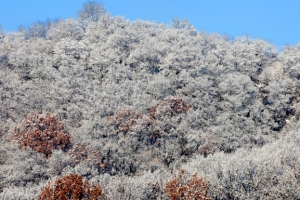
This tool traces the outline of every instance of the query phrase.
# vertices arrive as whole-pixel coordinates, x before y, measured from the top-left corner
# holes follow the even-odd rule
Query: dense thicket
[[[168,198],[164,189],[166,183],[172,179],[171,175],[183,166],[189,174],[196,173],[208,181],[208,196],[215,199],[281,199],[285,198],[299,199],[300,169],[299,150],[300,143],[298,129],[300,110],[299,82],[300,78],[300,45],[285,48],[280,54],[273,45],[263,40],[243,37],[233,39],[217,34],[207,34],[196,30],[188,21],[175,19],[170,26],[146,21],[128,21],[121,17],[109,16],[101,6],[92,16],[84,12],[87,7],[80,12],[78,20],[70,19],[44,23],[39,22],[28,28],[7,35],[0,30],[0,197],[30,199],[38,196],[40,190],[50,180],[54,181],[57,175],[79,174],[87,180],[101,183],[104,195],[109,199],[149,199]],[[22,150],[9,138],[16,133],[15,127],[27,130],[23,122],[31,112],[38,112],[42,119],[48,111],[64,124],[64,130],[72,139],[72,145],[66,150],[53,149],[51,157],[47,159],[33,149]],[[36,125],[36,130],[43,132],[43,125]]]

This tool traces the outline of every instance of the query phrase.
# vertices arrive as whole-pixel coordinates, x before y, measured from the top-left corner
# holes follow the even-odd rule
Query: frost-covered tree
[[[28,28],[28,32],[29,38],[38,38],[36,37],[46,38],[48,30],[50,29],[52,22],[50,20],[46,20],[48,21],[42,22],[39,21],[35,23]]]
[[[103,5],[100,3],[93,1],[89,1],[85,3],[80,11],[78,11],[78,19],[80,23],[84,28],[91,22],[97,22],[103,15],[107,14],[107,12]]]
[[[2,43],[5,36],[5,32],[2,26],[0,24],[0,43]]]
[[[181,20],[180,18],[172,18],[170,26],[176,29],[188,29],[193,28],[192,24],[186,19]]]
[[[78,19],[59,20],[47,25],[38,23],[10,34],[5,34],[0,44],[0,198],[9,199],[23,198],[31,199],[36,198],[40,189],[49,181],[72,173],[80,175],[86,180],[101,183],[104,195],[112,199],[128,198],[141,199],[168,199],[164,189],[172,174],[184,166],[189,175],[196,173],[207,181],[209,197],[216,199],[225,199],[242,197],[246,199],[262,198],[279,199],[285,195],[298,200],[299,170],[299,161],[292,155],[297,155],[300,109],[298,65],[299,47],[286,47],[283,52],[277,52],[273,45],[260,39],[252,39],[248,37],[234,38],[217,34],[209,34],[197,31],[188,21],[175,19],[170,26],[141,20],[129,21],[121,17],[109,16],[101,4],[88,3],[79,13]],[[72,145],[68,151],[55,150],[52,157],[46,161],[38,153],[29,149],[22,151],[13,143],[8,140],[14,133],[14,127],[19,127],[26,116],[33,111],[42,115],[51,112],[64,124],[65,129],[73,139]],[[286,191],[287,185],[292,186]]]
[[[57,40],[64,38],[70,38],[74,39],[79,40],[84,36],[83,31],[78,21],[77,21],[73,19],[68,19],[64,20],[59,20],[51,24],[50,28],[47,33],[47,39],[54,40],[54,41]]]

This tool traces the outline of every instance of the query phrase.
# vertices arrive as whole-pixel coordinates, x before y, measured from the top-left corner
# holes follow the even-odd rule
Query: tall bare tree
[[[85,24],[89,22],[95,22],[99,20],[100,16],[101,16],[107,13],[107,12],[102,4],[94,1],[91,1],[84,4],[82,9],[78,12],[78,17],[79,21],[83,22]]]

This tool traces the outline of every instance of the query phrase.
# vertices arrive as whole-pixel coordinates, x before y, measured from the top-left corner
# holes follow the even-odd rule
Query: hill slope
[[[83,25],[80,21],[70,19],[58,21],[52,24],[44,35],[29,35],[24,32],[18,32],[4,36],[0,43],[0,134],[1,138],[0,153],[0,195],[3,199],[18,197],[25,199],[36,198],[40,190],[48,180],[54,181],[55,177],[76,173],[88,180],[101,183],[104,194],[109,199],[150,199],[167,198],[164,187],[178,169],[183,168],[190,174],[196,172],[208,181],[208,192],[213,199],[243,199],[247,198],[270,199],[299,199],[299,159],[297,155],[299,148],[298,122],[300,114],[299,96],[300,62],[299,46],[285,48],[281,54],[270,44],[262,40],[245,37],[232,39],[216,34],[211,35],[197,31],[187,21],[180,21],[176,25],[170,26],[143,21],[127,21],[119,17],[113,17],[105,14],[97,21]],[[24,143],[25,150],[19,149],[22,137],[13,142],[11,138],[18,133],[29,133],[29,127],[45,135],[44,126],[41,122],[48,112],[60,122],[64,122],[63,131],[71,138],[70,143],[61,149],[54,145],[49,158],[44,158],[43,150],[37,151]],[[36,125],[28,125],[26,120],[33,120],[31,112],[36,112]]]

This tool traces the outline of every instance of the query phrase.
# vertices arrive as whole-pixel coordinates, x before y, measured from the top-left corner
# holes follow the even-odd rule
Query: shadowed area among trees
[[[146,21],[130,21],[118,16],[111,16],[100,3],[88,2],[78,13],[78,18],[43,22],[38,22],[29,27],[21,27],[19,31],[7,34],[0,28],[0,199],[35,199],[42,195],[52,195],[49,183],[60,182],[70,185],[70,176],[80,182],[80,191],[73,188],[74,194],[69,194],[68,198],[93,199],[99,194],[99,199],[196,199],[300,199],[300,143],[299,128],[300,106],[300,45],[285,47],[280,54],[273,45],[263,40],[240,37],[234,39],[218,34],[208,34],[198,31],[187,20],[173,19],[169,25]],[[88,182],[96,186],[90,192]]]

